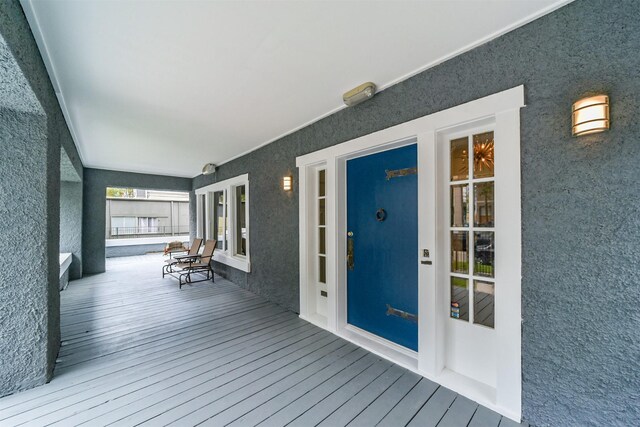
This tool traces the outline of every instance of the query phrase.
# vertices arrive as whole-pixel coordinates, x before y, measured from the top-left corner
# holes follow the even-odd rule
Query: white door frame
[[[299,157],[295,160],[299,169],[300,215],[300,317],[458,392],[508,417],[519,421],[521,416],[521,264],[520,127],[519,111],[524,105],[524,86],[520,86],[426,116]],[[496,235],[496,247],[512,249],[501,253],[506,256],[497,268],[510,283],[496,297],[496,306],[508,306],[508,310],[496,310],[495,317],[499,359],[497,363],[497,386],[491,393],[471,381],[442,369],[443,343],[442,311],[445,306],[437,302],[443,298],[435,286],[437,261],[434,220],[429,227],[419,225],[419,249],[431,248],[433,266],[421,265],[419,269],[419,344],[417,353],[406,349],[346,324],[346,160],[417,142],[418,146],[418,207],[421,217],[437,218],[435,202],[427,199],[435,196],[437,188],[436,170],[426,168],[426,162],[435,159],[437,137],[442,131],[482,120],[489,120],[493,122],[496,141],[504,141],[495,152],[495,164],[509,165],[498,178],[509,187],[495,196],[496,223],[500,224],[501,232]],[[319,315],[311,302],[317,300],[317,281],[309,275],[315,270],[309,267],[314,253],[308,247],[310,233],[314,231],[315,205],[313,197],[314,174],[320,164],[326,169],[326,207],[327,295],[326,316]]]

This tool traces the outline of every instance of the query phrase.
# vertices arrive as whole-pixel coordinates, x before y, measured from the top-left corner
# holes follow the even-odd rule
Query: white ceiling
[[[22,0],[23,5],[83,161],[89,167],[189,177],[197,176],[205,162],[221,164],[343,108],[342,93],[366,81],[373,81],[382,89],[564,5],[568,0],[352,1],[168,1]]]

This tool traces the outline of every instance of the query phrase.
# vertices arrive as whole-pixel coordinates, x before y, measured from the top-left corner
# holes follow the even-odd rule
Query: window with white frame
[[[214,254],[214,260],[246,272],[250,272],[249,245],[249,185],[248,174],[240,176],[206,186],[196,190],[198,219],[198,229],[204,238],[216,240],[216,250]]]

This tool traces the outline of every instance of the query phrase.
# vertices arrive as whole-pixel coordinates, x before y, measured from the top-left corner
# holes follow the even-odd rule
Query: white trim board
[[[521,420],[521,304],[514,304],[507,317],[496,313],[496,321],[508,326],[496,331],[501,348],[496,389],[445,369],[438,368],[438,356],[443,338],[436,328],[437,307],[428,305],[437,302],[432,289],[425,285],[425,269],[421,269],[419,292],[419,350],[415,355],[399,350],[397,346],[347,324],[346,319],[346,240],[346,167],[346,161],[351,158],[362,156],[417,142],[419,157],[419,192],[435,191],[435,187],[428,189],[436,180],[435,172],[424,169],[425,156],[435,156],[436,142],[439,134],[476,123],[492,122],[498,139],[505,140],[508,146],[500,155],[505,157],[496,161],[513,163],[507,175],[514,180],[508,187],[516,201],[512,213],[513,220],[508,221],[507,233],[517,249],[511,253],[510,277],[517,277],[510,282],[509,299],[521,302],[520,275],[520,236],[521,232],[520,191],[520,160],[519,111],[524,105],[524,86],[520,86],[504,91],[302,156],[295,159],[299,171],[300,211],[300,317],[305,319],[369,350],[450,388],[514,420]],[[309,233],[314,227],[313,196],[315,173],[319,167],[326,168],[326,187],[327,307],[325,317],[317,312],[313,301],[317,288],[310,264]],[[421,200],[418,208],[434,219],[436,212]],[[435,241],[423,247],[435,248]]]
[[[213,193],[219,191],[225,191],[227,199],[231,193],[236,187],[245,186],[246,254],[246,256],[238,255],[234,254],[235,249],[235,233],[230,231],[228,234],[227,244],[232,248],[216,249],[214,253],[214,261],[216,261],[248,273],[251,271],[250,252],[250,222],[249,218],[250,206],[250,197],[249,174],[244,174],[226,180],[217,182],[197,189],[195,190],[196,200],[197,229],[199,234],[203,229],[202,237],[206,239],[216,239],[213,233],[211,222],[203,222],[202,213],[203,209],[202,202],[202,196],[206,197],[204,209],[206,218],[212,218],[213,212],[212,208],[213,204],[212,197]],[[225,203],[228,207],[227,215],[230,227],[234,232],[236,228],[235,218],[236,210],[235,202],[229,203],[225,198]]]

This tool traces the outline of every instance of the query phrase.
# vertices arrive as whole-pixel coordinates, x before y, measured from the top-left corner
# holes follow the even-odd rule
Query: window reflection
[[[450,157],[451,155],[450,164],[450,168],[451,180],[454,181],[468,179],[469,174],[468,169],[469,169],[468,162],[468,137],[460,138],[459,139],[451,140]]]
[[[473,136],[474,156],[474,178],[479,178],[494,177],[494,135],[493,131],[484,133]]]
[[[236,225],[235,223],[236,231],[235,241],[236,249],[236,254],[246,256],[246,226],[247,228],[246,219],[246,187],[243,185],[236,187],[235,192]]]
[[[474,183],[474,226],[479,227],[494,227],[494,182]]]
[[[451,277],[451,290],[450,313],[450,317],[467,321],[469,320],[469,302],[468,279],[456,277]]]
[[[326,171],[324,170],[320,170],[318,176],[319,194],[320,198],[325,196],[325,179]]]
[[[468,245],[468,231],[451,231],[451,272],[458,273],[468,273],[469,260]]]
[[[324,256],[320,256],[319,259],[319,282],[322,283],[326,283],[326,259]]]
[[[495,276],[494,267],[494,251],[495,241],[493,232],[474,232],[474,274],[478,276],[493,277]]]
[[[214,203],[213,207],[214,211],[214,235],[217,241],[216,249],[224,250],[223,242],[224,238],[224,195],[224,191],[219,191],[214,193],[213,199]]]
[[[319,202],[319,225],[325,225],[325,199],[320,199]]]
[[[474,283],[474,323],[479,324],[493,328],[494,326],[494,284],[490,282],[475,280]]]
[[[468,211],[469,185],[453,185],[451,188],[451,227],[467,227],[469,224],[469,213]]]

